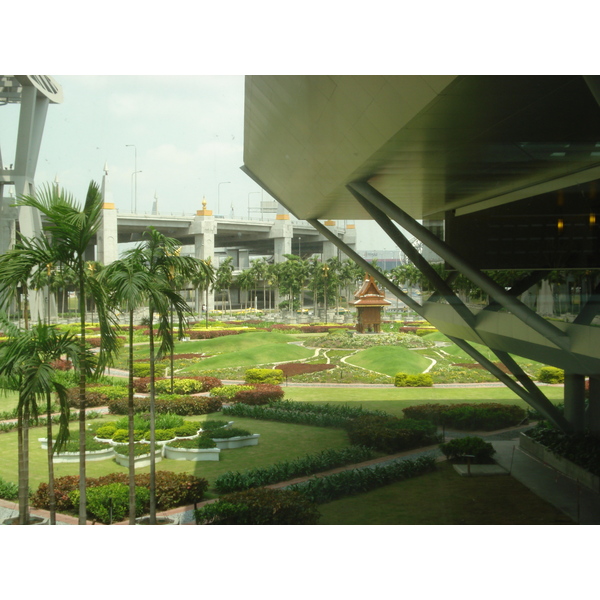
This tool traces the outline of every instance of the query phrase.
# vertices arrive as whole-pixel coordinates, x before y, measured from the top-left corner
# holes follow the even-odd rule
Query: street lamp
[[[129,144],[125,146],[128,147],[133,147],[134,149],[134,172],[132,176],[136,174],[138,172],[137,167],[137,149],[136,145],[130,144]],[[135,179],[135,190],[134,194],[135,200],[135,212],[137,212],[137,176]],[[132,207],[132,213],[133,211],[133,205]]]
[[[248,220],[250,220],[250,195],[255,194],[259,194],[262,192],[254,191],[256,192],[252,192],[248,193]]]
[[[299,249],[298,254],[301,260],[301,238],[299,235],[298,239],[299,245]]]
[[[218,194],[217,213],[220,214],[220,186],[223,184],[229,184],[232,182],[227,181],[225,182],[220,182],[218,185]]]
[[[132,180],[132,189],[133,187],[133,182],[135,176],[135,210],[134,210],[132,205],[132,213],[137,214],[137,173],[141,173],[142,171],[140,170],[138,171],[134,171],[131,176]]]

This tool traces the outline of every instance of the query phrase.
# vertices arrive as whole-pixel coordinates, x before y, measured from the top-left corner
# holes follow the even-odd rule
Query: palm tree
[[[214,290],[221,293],[221,295],[226,289],[231,311],[230,287],[233,281],[233,277],[232,274],[234,269],[232,256],[228,256],[222,261],[217,270],[215,275]],[[222,302],[222,309],[225,313],[225,309]]]
[[[19,395],[17,409],[19,492],[19,524],[29,524],[28,498],[29,494],[29,427],[30,417],[38,418],[38,402],[45,400],[48,413],[48,461],[49,475],[50,523],[55,524],[55,508],[53,458],[53,453],[65,444],[69,436],[69,408],[66,389],[63,385],[54,380],[54,370],[50,362],[64,355],[75,358],[78,348],[73,335],[67,333],[61,334],[57,333],[54,327],[39,323],[28,330],[21,330],[10,323],[5,317],[1,318],[3,330],[10,338],[0,346],[0,376],[3,387],[17,390]],[[52,439],[51,398],[54,391],[59,401],[59,428],[55,445]]]
[[[198,281],[203,277],[207,283],[214,281],[214,271],[211,265],[194,257],[180,256],[180,246],[177,240],[165,236],[151,227],[143,233],[147,239],[132,250],[125,253],[123,260],[129,263],[130,274],[125,275],[124,280],[131,280],[131,271],[136,270],[144,275],[144,285],[137,287],[137,293],[131,286],[126,295],[131,298],[130,311],[132,306],[138,306],[134,296],[143,288],[149,306],[150,389],[150,524],[156,524],[155,433],[155,360],[171,351],[174,345],[174,333],[170,320],[171,310],[176,311],[179,337],[183,337],[186,316],[192,313],[186,301],[174,288],[171,282],[176,276],[186,281]],[[157,330],[161,343],[156,353],[155,348],[154,318],[155,312],[158,316]],[[130,349],[130,381],[131,383],[132,357]],[[132,433],[132,416],[130,422],[130,444]]]
[[[102,198],[96,183],[90,182],[83,207],[67,192],[59,191],[56,186],[45,186],[37,196],[22,196],[17,202],[17,206],[28,206],[38,210],[42,215],[47,236],[29,239],[21,238],[18,245],[0,257],[0,299],[8,303],[16,292],[14,282],[28,281],[39,269],[46,269],[50,265],[59,264],[74,274],[78,294],[80,327],[78,371],[79,375],[79,448],[80,452],[79,475],[79,524],[86,524],[86,487],[85,438],[86,434],[85,411],[86,382],[94,367],[96,376],[111,362],[117,347],[116,331],[112,328],[116,323],[114,316],[107,308],[106,291],[90,273],[86,266],[85,254],[100,226],[102,217]],[[87,350],[85,329],[86,305],[88,298],[92,298],[98,314],[102,342],[97,359],[93,360]]]

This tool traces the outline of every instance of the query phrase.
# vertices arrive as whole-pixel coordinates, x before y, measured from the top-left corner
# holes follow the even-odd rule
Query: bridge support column
[[[289,214],[282,212],[276,215],[276,219],[268,236],[274,240],[274,263],[280,263],[285,261],[285,254],[292,254],[292,246],[293,228],[289,218]]]
[[[102,216],[102,221],[97,234],[97,261],[104,265],[108,265],[118,259],[118,245],[117,222],[117,212],[113,203],[108,203],[104,202]]]
[[[196,216],[189,229],[189,233],[194,235],[194,256],[199,259],[209,262],[216,268],[215,261],[215,237],[217,230],[217,224],[211,210],[206,210],[206,200],[203,198],[203,209],[196,212]],[[206,304],[209,311],[214,309],[214,292],[208,292],[204,291],[201,298],[197,297],[196,302],[196,307],[198,314],[202,305]]]
[[[564,416],[570,425],[573,432],[578,432],[583,431],[585,424],[585,376],[583,375],[565,372],[564,387]]]

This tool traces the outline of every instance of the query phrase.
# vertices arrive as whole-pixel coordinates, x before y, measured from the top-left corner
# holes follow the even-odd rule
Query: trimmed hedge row
[[[346,427],[350,442],[356,445],[364,445],[387,454],[392,454],[412,449],[434,444],[439,441],[436,432],[436,426],[429,422],[409,419],[400,419],[391,415],[386,417],[376,416],[365,416],[359,417],[349,422]]]
[[[526,418],[527,414],[523,408],[515,405],[504,405],[497,403],[480,403],[476,404],[463,403],[454,405],[432,404],[425,404],[408,407],[402,410],[406,419],[426,420],[437,425],[441,425],[467,431],[490,431],[518,425]]]
[[[351,446],[338,450],[330,449],[314,454],[310,454],[293,460],[276,463],[270,466],[251,469],[243,472],[235,471],[229,471],[217,477],[213,485],[221,495],[256,487],[269,485],[320,472],[350,464],[354,464],[373,459],[373,453],[370,449],[360,446]]]
[[[222,407],[222,402],[216,398],[192,396],[163,395],[155,397],[155,409],[157,413],[171,413],[184,416],[207,414],[220,411]],[[110,414],[128,414],[128,399],[109,400],[108,409]],[[149,412],[150,408],[150,398],[146,397],[144,398],[134,398],[134,412],[139,413]]]
[[[329,502],[347,496],[365,492],[435,470],[436,459],[432,456],[422,456],[415,459],[408,459],[381,466],[349,470],[322,477],[313,478],[305,482],[292,485],[285,489],[298,492],[309,501],[318,504]]]
[[[197,389],[197,392],[193,392],[175,391],[175,393],[192,393],[207,392],[216,387],[222,386],[222,381],[216,377],[204,376],[186,376],[184,377],[174,377],[174,384],[177,390],[184,389]],[[134,391],[137,393],[149,393],[150,376],[134,379]],[[168,389],[170,392],[170,377],[155,377],[155,386],[158,390],[156,384],[161,381],[169,381]],[[196,384],[190,384],[191,381],[199,382]]]
[[[432,387],[433,385],[432,375],[423,373],[413,375],[400,372],[395,375],[395,379],[394,383],[395,387]]]
[[[440,444],[439,447],[443,454],[450,460],[454,460],[461,459],[466,456],[472,456],[473,463],[489,463],[493,454],[496,452],[491,443],[485,442],[482,438],[471,436],[472,437],[457,438],[445,443]]]
[[[563,457],[568,460],[585,469],[594,475],[600,476],[600,439],[589,431],[580,433],[570,434],[563,433],[544,423],[540,423],[535,427],[525,432],[527,436],[546,447],[555,454]]]
[[[283,371],[279,369],[265,369],[253,368],[245,371],[245,382],[249,384],[280,384],[283,380]]]
[[[204,525],[312,525],[317,524],[320,514],[316,506],[310,502],[300,493],[286,490],[275,490],[267,488],[259,488],[231,494],[224,497],[195,511],[196,523]]]
[[[157,509],[161,511],[201,501],[208,486],[208,480],[184,473],[176,473],[168,471],[156,471],[156,493]],[[79,476],[63,476],[55,479],[54,485],[56,498],[56,508],[58,512],[71,512],[78,509],[70,497],[70,492],[78,489],[79,483]],[[128,484],[128,473],[113,473],[99,478],[86,478],[86,485],[88,489],[116,483]],[[31,497],[31,503],[35,508],[44,509],[49,509],[48,483],[41,483],[36,491]],[[135,474],[135,484],[142,487],[149,488],[149,473]]]

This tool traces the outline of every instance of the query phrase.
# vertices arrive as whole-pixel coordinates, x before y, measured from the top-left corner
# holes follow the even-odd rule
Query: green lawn
[[[322,516],[318,524],[325,525],[543,525],[574,524],[571,520],[559,510],[547,503],[510,476],[462,477],[455,472],[451,464],[442,462],[436,471],[366,493],[342,499],[318,506]]]
[[[393,377],[399,372],[414,374],[421,373],[432,363],[423,356],[406,348],[393,346],[386,346],[384,347],[374,347],[359,352],[346,360],[347,363],[377,372],[386,374]]]
[[[240,470],[269,465],[331,448],[338,449],[349,445],[345,432],[339,429],[315,427],[238,418],[232,419],[237,427],[261,434],[259,445],[238,449],[221,451],[219,462],[202,462],[163,460],[157,464],[157,470],[168,470],[176,472],[187,472],[211,481],[220,474],[230,470]],[[45,427],[30,429],[30,486],[34,491],[42,481],[47,481],[47,471],[46,450],[41,449],[36,439],[47,436]],[[17,435],[14,431],[0,435],[0,476],[8,481],[17,481]],[[87,476],[96,477],[114,472],[127,473],[127,468],[119,465],[113,460],[87,462]],[[55,465],[55,477],[78,474],[78,463],[67,464],[61,463]],[[71,423],[72,436],[77,437],[77,423]],[[121,417],[109,416],[101,421],[115,420]],[[205,420],[207,416],[188,418],[199,421]],[[222,419],[221,414],[213,414],[210,418]],[[149,467],[136,470],[136,472],[149,472]]]

